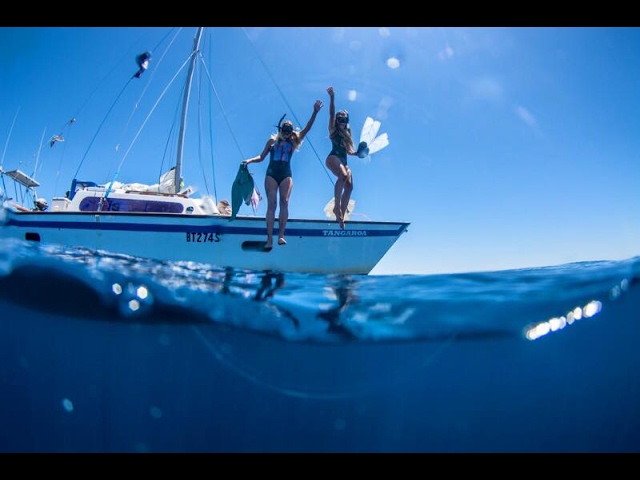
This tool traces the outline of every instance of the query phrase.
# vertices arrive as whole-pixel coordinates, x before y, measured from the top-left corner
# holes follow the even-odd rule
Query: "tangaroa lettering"
[[[338,236],[342,237],[349,236],[367,236],[368,232],[365,230],[323,230],[323,236]]]

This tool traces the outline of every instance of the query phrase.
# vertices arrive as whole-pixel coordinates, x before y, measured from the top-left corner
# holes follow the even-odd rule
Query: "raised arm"
[[[326,88],[330,98],[329,115],[329,125],[328,123],[329,130],[329,134],[332,135],[333,133],[334,124],[335,120],[335,110],[334,95],[334,91],[332,86]]]
[[[311,128],[320,109],[322,108],[323,104],[321,100],[316,100],[314,104],[313,111],[311,116],[303,130],[299,133],[299,137],[300,141],[302,141]]]

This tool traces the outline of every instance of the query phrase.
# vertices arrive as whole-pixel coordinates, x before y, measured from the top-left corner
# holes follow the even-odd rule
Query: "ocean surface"
[[[227,269],[204,264],[159,262],[100,252],[44,246],[6,239],[0,242],[0,452],[640,452],[640,256],[623,261],[582,262],[550,267],[464,274],[365,276],[286,274]]]

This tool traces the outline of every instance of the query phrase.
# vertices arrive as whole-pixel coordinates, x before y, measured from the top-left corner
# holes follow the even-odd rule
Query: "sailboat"
[[[50,205],[33,195],[40,203],[29,208],[19,207],[5,197],[0,212],[0,238],[15,238],[31,242],[86,248],[166,261],[189,261],[243,269],[302,273],[339,274],[369,274],[409,226],[409,222],[399,221],[348,220],[344,229],[328,218],[289,218],[287,225],[287,244],[268,250],[263,248],[266,236],[265,216],[232,215],[218,207],[215,197],[194,195],[190,188],[183,188],[182,176],[184,132],[194,69],[198,58],[203,27],[198,27],[194,39],[182,102],[181,124],[175,165],[154,185],[109,183],[103,185],[74,178],[66,196],[53,198]],[[19,171],[3,172],[3,179],[18,181],[22,187],[32,191],[39,185],[34,179]],[[141,73],[146,66],[141,63]]]

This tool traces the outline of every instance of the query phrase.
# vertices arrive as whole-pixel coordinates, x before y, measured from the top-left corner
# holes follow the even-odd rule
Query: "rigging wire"
[[[256,55],[276,89],[291,112],[298,125],[302,124],[287,100],[284,94],[280,88],[273,75],[263,60],[261,56],[244,27],[240,27],[254,51]],[[332,184],[334,184],[334,180],[326,167],[322,161],[310,138],[307,138],[308,142],[327,176]]]
[[[191,60],[192,55],[197,54],[194,52],[188,56],[188,57],[172,78],[167,86],[163,90],[136,133],[127,150],[123,156],[119,164],[116,172],[105,194],[104,198],[106,199],[111,191],[112,187],[118,176],[124,162],[137,140],[139,136],[162,99],[182,70],[188,65]],[[122,93],[117,96],[119,98]],[[127,85],[131,80],[130,78]]]
[[[127,81],[122,89],[118,95],[105,115],[96,132],[90,142],[82,158],[74,175],[74,178],[76,178],[82,165],[88,154],[94,142],[107,119],[109,115],[128,86],[132,80],[133,77]]]
[[[53,136],[51,140],[51,146],[58,141],[64,141],[63,135],[68,128],[76,122],[76,118],[78,118],[89,102],[104,83],[113,73],[116,69],[124,60],[130,56],[130,52],[125,52],[120,59],[100,81],[72,116],[71,119],[64,123],[58,134]],[[129,80],[116,99],[105,116],[96,133],[90,143],[77,168],[74,178],[77,177],[81,167],[89,152],[100,130],[104,124],[109,114],[126,88],[130,80]],[[60,159],[54,191],[57,190],[57,184],[63,160],[65,149],[63,149],[63,154]],[[158,44],[159,45],[170,33],[169,31]],[[37,169],[37,162],[34,168],[34,177]],[[4,153],[1,161],[0,166],[3,164],[4,158]],[[39,149],[38,156],[41,154]],[[5,150],[6,153],[6,145]]]
[[[245,155],[231,126],[227,113],[222,104],[220,97],[216,88],[213,82],[209,71],[204,60],[200,54],[202,61],[203,68],[205,72],[211,88],[219,105],[223,118],[229,130],[231,136],[238,150],[243,158],[245,158]]]
[[[203,120],[201,113],[201,99],[203,95],[202,92],[202,80],[201,75],[197,75],[196,77],[198,85],[198,91],[197,100],[198,102],[196,110],[197,114],[198,129],[196,130],[198,133],[198,157],[200,164],[200,169],[202,173],[203,179],[205,185],[205,189],[209,194],[209,189],[208,182],[203,163],[203,150],[202,125]],[[197,69],[199,64],[196,64]],[[215,197],[217,200],[217,195]]]
[[[65,123],[57,137],[55,136],[51,139],[59,138],[63,138],[63,133],[70,125],[74,124],[79,116],[91,99],[105,82],[125,59],[130,58],[130,52],[126,51],[122,56],[119,61],[114,64],[110,71],[106,74],[76,111],[69,121]],[[111,112],[131,81],[135,77],[131,77],[125,84],[125,85],[118,95],[100,124],[96,132],[90,142],[75,172],[74,178],[77,178],[81,168],[90,150],[105,122]],[[159,46],[167,37],[171,32],[170,30],[155,46]],[[64,159],[61,157],[57,175],[58,178],[63,160]],[[138,100],[139,102],[146,90],[147,86]],[[137,107],[137,103],[133,110],[135,111]],[[131,118],[130,116],[127,126]],[[126,124],[124,130],[126,130]]]
[[[151,70],[149,80],[145,85],[141,93],[136,102],[135,102],[129,117],[123,128],[122,132],[120,136],[122,138],[126,132],[127,129],[144,96],[151,85],[158,67],[159,68],[171,47],[174,43],[183,27],[178,27],[173,37],[165,49],[159,60],[156,63],[156,67]],[[170,34],[172,30],[171,30],[159,41],[151,51],[155,52]],[[118,142],[116,146],[116,152],[119,148],[120,142]]]
[[[42,134],[40,143],[36,157],[32,175],[30,176],[35,179],[39,164],[40,156],[46,132],[46,128],[45,127]]]
[[[2,187],[0,187],[0,201],[4,201],[5,199],[9,199],[6,193],[7,192],[6,188],[4,172],[3,168],[5,155],[7,150],[8,146],[17,117],[21,107],[19,106],[17,110],[11,125],[3,151],[2,157],[0,159],[0,177],[2,181]],[[17,184],[14,180],[14,189],[17,193]]]
[[[242,158],[247,158],[242,148],[239,143],[237,138],[231,125],[226,111],[223,105],[219,94],[213,82],[211,75],[204,58],[200,52],[198,52],[201,60],[202,69],[206,75],[206,77],[209,82],[210,88],[216,98],[223,119],[227,127],[231,137],[236,146],[236,147]],[[214,172],[213,179],[214,177],[214,194],[217,200],[217,194],[215,180],[215,174],[213,154],[213,148],[211,148],[212,162],[212,168]],[[212,102],[209,102],[210,108],[209,120],[210,128],[212,124],[211,105]],[[210,145],[213,145],[212,137]],[[209,136],[212,136],[211,131]]]
[[[2,157],[0,159],[0,171],[2,171],[2,168],[4,164],[5,155],[7,150],[9,141],[11,137],[14,126],[19,112],[21,107],[19,106],[17,110],[11,125],[3,151]]]
[[[217,201],[218,198],[215,169],[215,161],[213,153],[214,138],[213,135],[213,118],[212,101],[208,101],[207,103],[209,107],[208,111],[209,117],[209,148],[210,152],[212,173],[213,185],[214,197]],[[204,42],[211,43],[210,35],[206,31]],[[212,48],[208,48],[209,53],[210,57],[213,55]],[[209,100],[211,96],[210,90],[208,98]],[[202,72],[202,67],[199,71]],[[199,77],[203,76],[200,73]],[[204,60],[202,64],[204,67]]]
[[[112,68],[102,79],[96,86],[69,121],[65,124],[61,130],[62,133],[66,127],[74,123],[80,114],[84,109],[90,100],[106,80],[107,78],[111,76],[118,66],[123,63],[125,59],[129,58],[130,54],[128,51],[123,54],[118,62],[116,62]],[[121,96],[131,79],[129,79],[109,110],[107,114],[98,128],[98,132],[93,137],[87,150],[82,158],[74,176],[76,178],[83,163],[96,137],[104,122],[120,96]]]

